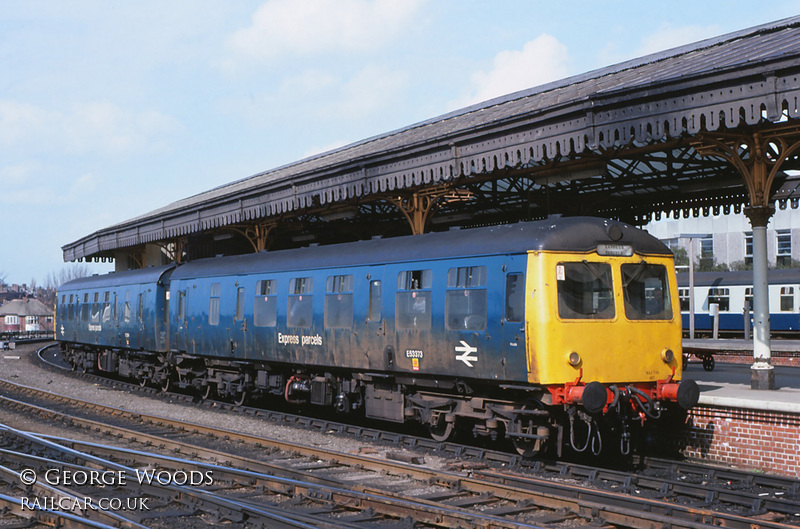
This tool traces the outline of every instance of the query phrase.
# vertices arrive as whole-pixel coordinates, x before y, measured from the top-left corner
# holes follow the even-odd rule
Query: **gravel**
[[[395,445],[387,446],[385,442],[356,439],[348,435],[311,431],[298,427],[275,424],[262,419],[222,410],[153,398],[131,392],[110,388],[102,384],[92,383],[61,373],[50,367],[42,366],[36,355],[42,344],[17,344],[16,349],[0,352],[0,379],[62,395],[128,410],[186,421],[273,439],[348,453],[368,454],[372,457],[386,458],[387,454],[403,454],[409,458],[416,456],[428,468],[444,468],[448,466],[448,460],[433,456],[429,453],[421,454]],[[43,431],[46,427],[40,422],[0,408],[0,422],[12,427],[40,433],[54,433]]]

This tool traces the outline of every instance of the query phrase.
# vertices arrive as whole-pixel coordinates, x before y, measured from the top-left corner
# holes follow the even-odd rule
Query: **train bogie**
[[[427,426],[434,439],[448,439],[458,423],[480,436],[510,438],[523,454],[536,454],[554,439],[574,439],[578,430],[587,442],[572,442],[573,447],[588,446],[605,423],[619,422],[623,440],[642,417],[658,418],[660,411],[678,401],[685,409],[696,403],[696,384],[680,384],[680,323],[671,253],[657,240],[628,226],[595,219],[578,218],[432,234],[403,239],[390,239],[200,260],[164,269],[115,275],[116,291],[98,278],[67,284],[60,296],[90,296],[107,288],[116,297],[136,287],[144,294],[138,338],[121,342],[116,336],[128,324],[118,311],[103,330],[91,329],[89,320],[71,318],[64,301],[62,342],[76,364],[96,361],[97,367],[165,388],[175,385],[242,403],[250,397],[271,397],[394,422],[416,421]]]

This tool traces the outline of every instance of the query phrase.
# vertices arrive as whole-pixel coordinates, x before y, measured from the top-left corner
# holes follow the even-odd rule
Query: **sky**
[[[800,0],[778,0],[759,4],[751,0],[643,2],[639,1],[439,0],[139,0],[0,0],[0,219],[0,278],[11,284],[41,284],[76,265],[64,262],[61,247],[102,229],[223,184],[446,113],[488,99],[688,43],[800,14]],[[112,264],[90,265],[94,274],[112,270]]]

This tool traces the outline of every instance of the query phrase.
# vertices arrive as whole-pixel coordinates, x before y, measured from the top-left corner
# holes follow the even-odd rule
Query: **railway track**
[[[714,469],[682,468],[671,462],[655,463],[635,475],[565,463],[538,464],[531,468],[495,464],[464,457],[450,470],[426,468],[423,460],[397,461],[367,453],[345,453],[277,441],[108,407],[2,382],[3,404],[29,416],[33,414],[99,436],[115,439],[115,447],[71,439],[48,440],[92,456],[109,459],[132,468],[143,463],[135,458],[169,456],[173,459],[152,459],[144,464],[174,472],[201,471],[211,465],[227,478],[219,482],[245,488],[242,482],[256,482],[238,492],[249,498],[269,492],[288,501],[293,513],[303,508],[307,515],[329,520],[347,510],[352,523],[362,527],[399,523],[447,527],[564,527],[587,524],[650,528],[657,526],[690,527],[717,525],[750,529],[792,527],[800,509],[797,499],[797,483],[790,480],[756,483],[757,476],[727,472],[720,477],[711,475]],[[728,493],[709,484],[711,478],[754,490],[731,502]],[[117,445],[122,442],[137,451],[124,456]],[[237,472],[250,472],[237,478],[227,477]]]

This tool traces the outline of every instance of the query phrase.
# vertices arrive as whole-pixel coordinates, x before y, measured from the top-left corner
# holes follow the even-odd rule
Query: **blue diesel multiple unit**
[[[555,439],[569,440],[576,450],[598,445],[602,432],[615,432],[625,452],[644,417],[656,419],[666,407],[690,408],[697,401],[697,385],[681,381],[681,331],[672,254],[662,243],[642,231],[620,223],[590,218],[560,218],[543,221],[208,259],[72,281],[60,287],[57,310],[57,336],[67,359],[77,368],[115,373],[166,389],[175,385],[241,403],[247,398],[275,396],[289,402],[328,406],[339,412],[361,411],[368,417],[397,422],[419,421],[438,439],[447,439],[458,423],[471,428],[476,435],[511,438],[521,453],[533,456]]]

